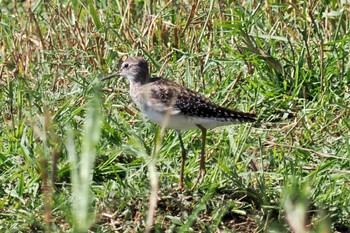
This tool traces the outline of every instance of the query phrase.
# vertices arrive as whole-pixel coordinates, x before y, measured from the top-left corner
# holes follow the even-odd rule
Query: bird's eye
[[[123,69],[127,69],[129,66],[128,62],[127,64],[126,62],[123,66]]]

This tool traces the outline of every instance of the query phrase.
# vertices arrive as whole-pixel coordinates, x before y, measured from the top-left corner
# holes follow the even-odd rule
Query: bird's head
[[[118,76],[122,76],[128,78],[131,82],[136,83],[140,83],[142,84],[147,83],[150,77],[147,61],[142,58],[134,57],[129,57],[122,63],[121,67],[119,71],[115,73],[102,78],[102,81]]]

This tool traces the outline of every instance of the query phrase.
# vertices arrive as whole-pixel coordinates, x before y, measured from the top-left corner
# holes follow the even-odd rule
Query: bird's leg
[[[205,166],[205,151],[206,137],[206,133],[207,129],[200,125],[197,125],[198,128],[201,129],[202,133],[202,145],[200,157],[200,164],[199,175],[195,183],[192,188],[192,190],[196,187],[198,183],[202,183],[204,179],[206,173]]]
[[[180,142],[181,149],[182,151],[181,158],[181,162],[180,175],[178,188],[181,190],[183,189],[183,183],[184,169],[186,156],[186,152],[183,142],[181,134],[181,131],[177,131],[179,130],[175,131],[177,132]]]

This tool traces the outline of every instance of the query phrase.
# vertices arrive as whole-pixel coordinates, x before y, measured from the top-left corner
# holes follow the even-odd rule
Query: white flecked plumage
[[[183,188],[183,172],[186,153],[183,145],[180,130],[202,129],[202,150],[200,162],[200,174],[194,186],[203,180],[205,174],[204,149],[205,145],[206,129],[226,125],[242,123],[255,121],[255,115],[250,113],[239,112],[219,106],[208,99],[189,89],[169,80],[161,78],[151,78],[147,63],[144,59],[135,57],[129,57],[123,63],[119,72],[103,78],[105,80],[119,75],[127,78],[130,82],[130,95],[137,106],[147,118],[163,127],[175,129],[178,133],[182,150],[182,160],[180,174],[179,188]]]

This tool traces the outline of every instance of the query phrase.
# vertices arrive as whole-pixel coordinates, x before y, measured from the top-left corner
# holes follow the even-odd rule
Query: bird
[[[102,81],[110,79],[114,77],[121,76],[128,79],[130,83],[130,95],[139,110],[151,121],[165,128],[174,129],[177,133],[179,139],[181,150],[181,163],[178,188],[182,190],[184,186],[184,171],[186,156],[186,150],[182,138],[182,132],[186,130],[193,130],[197,129],[201,130],[201,150],[199,162],[199,175],[191,189],[194,189],[198,183],[202,183],[206,174],[205,161],[205,150],[207,129],[234,124],[247,123],[256,121],[256,115],[252,113],[241,112],[229,109],[216,104],[207,98],[194,91],[163,77],[151,77],[148,64],[146,60],[140,57],[133,57],[129,56],[122,64],[120,70],[104,77]]]

